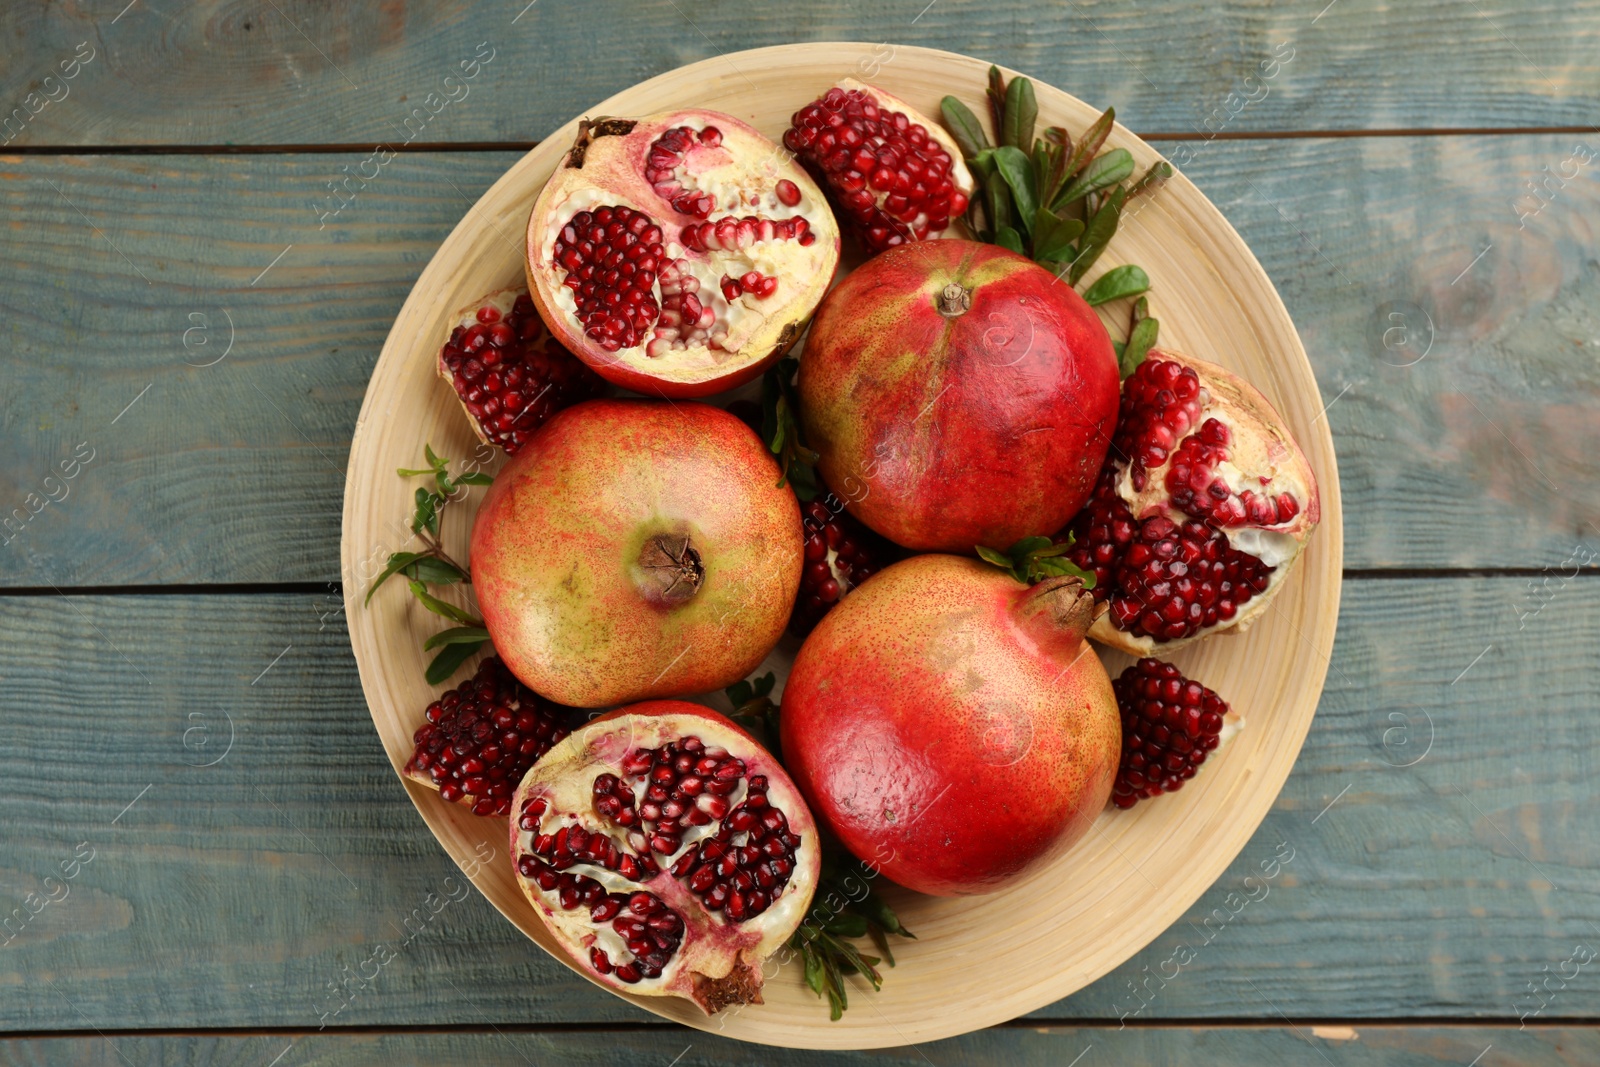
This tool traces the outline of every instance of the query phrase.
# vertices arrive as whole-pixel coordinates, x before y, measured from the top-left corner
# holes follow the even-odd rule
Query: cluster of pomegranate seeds
[[[573,290],[578,317],[587,335],[609,351],[637,346],[655,322],[660,310],[652,290],[665,259],[662,230],[647,214],[621,206],[578,212],[563,228],[554,245],[554,259],[567,273],[564,284]]]
[[[1112,455],[1126,457],[1134,490],[1141,491],[1146,487],[1149,472],[1164,463],[1172,450],[1193,428],[1202,409],[1201,384],[1194,370],[1171,361],[1149,357],[1123,382],[1120,420],[1113,441]]]
[[[815,234],[811,232],[808,220],[801,216],[777,220],[750,215],[735,217],[730,215],[718,220],[686,225],[681,232],[680,241],[687,250],[698,252],[736,250],[748,250],[761,241],[774,240],[794,240],[803,247],[815,243]]]
[[[681,944],[685,930],[683,919],[653,894],[641,890],[628,893],[610,893],[599,881],[568,871],[562,871],[532,855],[522,855],[517,862],[518,872],[547,892],[555,892],[563,909],[590,908],[590,920],[598,924],[608,923],[622,939],[632,958],[617,965],[599,943],[590,947],[590,962],[601,975],[614,973],[622,981],[633,985],[643,979],[659,977]]]
[[[716,310],[700,295],[701,285],[685,260],[666,257],[662,228],[647,214],[621,205],[577,212],[562,229],[554,245],[553,259],[567,273],[563,284],[573,291],[577,317],[586,335],[609,352],[644,344],[650,358],[697,344],[720,349],[727,334],[716,326]],[[692,252],[746,250],[765,240],[793,240],[808,246],[817,240],[804,217],[776,220],[753,216],[729,217],[685,226],[679,235],[682,246]],[[763,299],[777,291],[777,279],[751,270],[738,278],[724,277],[721,288],[730,302],[746,292]],[[660,303],[652,290],[659,284]],[[730,281],[739,287],[730,296]]]
[[[939,233],[966,210],[969,196],[951,180],[952,159],[944,147],[921,125],[902,112],[883,109],[863,90],[834,87],[818,100],[796,112],[783,140],[831,191],[842,213],[852,220],[867,247],[874,252]]]
[[[1178,447],[1166,474],[1165,483],[1172,505],[1219,528],[1244,525],[1271,526],[1287,522],[1299,513],[1299,505],[1291,493],[1283,493],[1273,497],[1248,489],[1235,493],[1215,470],[1228,456],[1231,433],[1225,423],[1210,417]]]
[[[1139,521],[1115,492],[1115,468],[1107,468],[1092,498],[1069,529],[1076,542],[1066,558],[1095,575],[1094,598],[1110,604],[1111,623],[1121,630],[1161,640],[1175,640],[1232,620],[1242,605],[1268,588],[1272,572],[1259,558],[1231,547],[1225,535],[1214,527],[1196,520],[1178,524],[1158,515]]]
[[[746,294],[752,295],[759,299],[770,297],[777,290],[778,280],[775,276],[764,275],[757,271],[750,271],[737,278],[725,274],[720,281],[720,287],[726,299],[731,302]]]
[[[519,295],[507,316],[490,304],[478,309],[475,324],[455,327],[441,354],[461,402],[485,436],[510,455],[516,452],[533,431],[558,410],[603,393],[604,380],[549,336],[530,296]]]
[[[790,829],[786,815],[767,800],[768,782],[763,774],[749,777],[745,799],[730,811],[717,833],[691,846],[669,869],[674,877],[686,879],[690,890],[712,911],[721,911],[730,921],[741,922],[762,914],[789,882],[801,838]],[[742,844],[734,839],[739,836],[746,838]]]
[[[1267,589],[1272,572],[1256,557],[1231,548],[1224,534],[1200,522],[1187,522],[1180,526],[1160,516],[1144,520],[1116,571],[1117,592],[1110,598],[1112,622],[1121,630],[1145,634],[1157,640],[1175,640],[1233,619],[1240,605]]]
[[[447,802],[471,799],[473,813],[483,816],[508,814],[513,793],[530,767],[568,733],[565,709],[542,698],[518,682],[497,656],[482,661],[474,677],[427,706],[425,724],[414,733],[415,750],[405,769],[408,774],[427,775]]]
[[[547,832],[542,823],[550,808],[543,797],[528,798],[519,814],[518,828],[532,834],[528,852],[518,857],[518,870],[545,891],[555,893],[562,909],[589,908],[592,921],[607,922],[626,939],[634,960],[619,964],[609,958],[591,957],[596,969],[631,982],[658,976],[682,939],[683,919],[649,892],[611,893],[599,882],[569,870],[581,863],[613,872],[630,881],[643,881],[660,873],[663,863],[711,912],[720,912],[731,923],[759,917],[785,889],[794,871],[801,836],[793,832],[784,813],[769,802],[767,777],[747,774],[744,762],[723,749],[705,746],[697,737],[687,736],[653,749],[640,748],[624,757],[617,773],[599,773],[592,783],[593,810],[622,833],[625,848],[609,833],[568,822]],[[744,797],[736,803],[731,799],[743,785]]]
[[[1228,706],[1214,691],[1183,676],[1175,666],[1147,657],[1129,667],[1112,683],[1122,720],[1123,751],[1111,798],[1118,808],[1130,808],[1139,800],[1175,791],[1194,775],[1209,753],[1218,746]]]
[[[685,175],[680,173],[686,152],[697,143],[713,148],[721,145],[722,133],[716,126],[707,126],[698,132],[686,125],[667,129],[652,145],[646,157],[645,176],[657,193],[670,202],[676,211],[704,219],[717,207],[714,198],[685,183]]]
[[[805,561],[795,607],[790,626],[793,632],[802,636],[808,633],[846,593],[863,582],[888,562],[882,541],[849,515],[837,497],[829,493],[802,506]]]

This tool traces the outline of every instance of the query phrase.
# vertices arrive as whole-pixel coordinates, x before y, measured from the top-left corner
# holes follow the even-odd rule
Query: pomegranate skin
[[[1120,383],[1112,342],[1094,312],[1071,288],[1035,263],[996,246],[954,239],[910,243],[881,253],[851,274],[823,301],[810,330],[797,378],[807,442],[821,455],[820,472],[862,522],[889,539],[914,550],[970,553],[980,544],[1004,548],[1023,537],[1051,533],[1072,517],[1089,497],[1116,425]]]
[[[759,438],[734,415],[702,403],[600,399],[568,407],[546,422],[496,477],[474,521],[470,561],[474,590],[496,649],[513,673],[532,690],[558,703],[587,708],[719,689],[748,675],[780,639],[793,606],[803,561],[799,508],[791,489],[778,487],[777,464]]]
[[[906,888],[939,896],[977,895],[1001,888],[1078,840],[1105,806],[1118,768],[1122,728],[1110,679],[1082,635],[1093,607],[1074,579],[1056,578],[1028,587],[984,563],[947,555],[924,555],[894,564],[868,580],[823,619],[801,649],[784,689],[780,723],[784,760],[815,816],[857,856]]]

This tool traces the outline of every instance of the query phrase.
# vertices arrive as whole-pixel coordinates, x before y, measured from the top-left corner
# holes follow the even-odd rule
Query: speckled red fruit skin
[[[784,688],[780,723],[783,760],[817,818],[856,856],[906,888],[943,897],[987,893],[1003,887],[1076,842],[1107,803],[1120,755],[1121,727],[1111,683],[1098,658],[1077,631],[1059,627],[1048,609],[1030,612],[1061,578],[1028,587],[985,563],[947,555],[924,555],[894,564],[868,580],[828,614],[803,645]]]
[[[914,242],[884,252],[850,274],[823,302],[811,327],[797,379],[807,442],[821,454],[821,475],[867,526],[909,549],[969,553],[979,544],[1005,548],[1020,538],[1058,530],[1087,500],[1110,443],[1118,412],[1119,375],[1109,336],[1092,309],[1069,286],[1027,259],[995,246],[960,240]],[[951,285],[970,291],[970,308],[954,316],[940,312],[941,297]]]
[[[791,489],[780,486],[777,464],[761,439],[734,415],[703,403],[605,399],[567,407],[539,428],[496,477],[475,518],[470,559],[473,587],[496,650],[518,679],[539,694],[570,707],[599,707],[654,697],[689,695],[719,689],[745,678],[782,637],[798,588],[803,553],[798,504]],[[658,536],[689,539],[704,565],[704,583],[688,601],[665,601],[640,562],[643,547]]]

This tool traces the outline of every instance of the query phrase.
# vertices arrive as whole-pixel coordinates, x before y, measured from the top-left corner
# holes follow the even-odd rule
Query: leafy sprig
[[[424,643],[424,650],[442,649],[425,670],[428,684],[439,684],[451,677],[490,637],[482,619],[429,593],[428,585],[450,585],[471,582],[469,571],[446,554],[440,539],[441,514],[447,505],[461,496],[466,486],[488,486],[494,479],[476,470],[451,477],[448,460],[436,455],[429,445],[425,445],[426,469],[399,468],[400,477],[431,477],[434,488],[420,487],[415,490],[411,530],[424,543],[423,551],[391,553],[384,569],[369,586],[365,600],[368,604],[378,588],[397,573],[405,578],[412,595],[428,610],[462,625],[436,633]]]
[[[1128,185],[1136,167],[1131,153],[1121,147],[1101,152],[1114,124],[1114,109],[1108,108],[1075,142],[1065,128],[1050,125],[1036,136],[1038,109],[1030,80],[1019,76],[1007,82],[997,67],[991,66],[985,96],[997,143],[991,144],[980,119],[956,96],[946,96],[940,104],[944,122],[974,174],[979,192],[971,200],[966,219],[969,229],[982,240],[1030,257],[1076,287],[1115,236],[1128,201],[1156,188],[1174,173],[1167,161],[1158,161]],[[1131,264],[1109,270],[1082,294],[1092,306],[1145,293],[1152,286],[1145,270]],[[1145,330],[1135,351],[1146,351],[1155,342],[1156,320],[1144,316]]]
[[[1030,585],[1050,577],[1065,576],[1075,577],[1081,580],[1085,589],[1093,589],[1096,579],[1092,572],[1086,571],[1063,557],[1073,546],[1073,539],[1058,544],[1047,537],[1035,536],[1022,539],[1003,552],[987,546],[976,546],[976,551],[980,558],[1006,572],[1020,582]]]
[[[762,437],[778,461],[780,469],[779,487],[790,484],[801,501],[810,501],[820,493],[820,486],[814,468],[819,459],[819,455],[805,445],[798,423],[799,402],[794,380],[799,364],[797,359],[786,356],[764,374],[762,386]]]
[[[819,996],[828,998],[831,1020],[838,1021],[848,1006],[846,978],[855,974],[866,979],[875,991],[881,989],[884,975],[877,969],[880,964],[896,965],[888,939],[890,934],[914,940],[916,936],[904,927],[888,904],[871,889],[870,880],[878,873],[864,863],[843,867],[835,855],[825,851],[818,885],[806,917],[787,943],[803,959],[805,982]],[[869,936],[882,956],[867,955],[850,941]]]
[[[1113,346],[1118,358],[1120,375],[1124,380],[1138,369],[1157,340],[1159,324],[1157,320],[1149,316],[1147,299],[1142,296],[1134,304],[1131,312],[1128,338],[1126,342],[1114,342]]]
[[[781,761],[778,724],[779,706],[769,697],[775,686],[775,675],[770,671],[758,678],[738,682],[723,691],[734,707],[731,717],[741,725],[751,730],[772,754]]]

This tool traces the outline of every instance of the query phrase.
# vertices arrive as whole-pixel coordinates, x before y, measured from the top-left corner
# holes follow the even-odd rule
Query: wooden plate
[[[919,940],[894,945],[899,963],[878,993],[857,987],[843,1020],[833,1024],[793,963],[767,976],[766,1004],[708,1019],[684,1001],[630,997],[640,1007],[682,1023],[755,1042],[810,1048],[862,1048],[905,1045],[949,1037],[1013,1018],[1063,998],[1115,968],[1185,913],[1249,841],[1294,764],[1319,700],[1337,623],[1342,560],[1341,507],[1334,452],[1314,375],[1277,291],[1237,233],[1197,188],[1179,174],[1145,203],[1112,242],[1099,270],[1132,261],[1149,270],[1163,344],[1224,364],[1254,382],[1287,418],[1321,482],[1323,524],[1272,608],[1247,634],[1210,639],[1171,658],[1226,696],[1248,724],[1181,792],[1125,813],[1108,808],[1087,837],[1059,862],[1004,892],[983,898],[943,900],[894,891],[894,903]],[[522,237],[532,201],[576,132],[576,118],[513,166],[470,210],[425,269],[394,324],[369,387],[352,442],[343,527],[342,565],[347,593],[355,602],[388,553],[407,547],[413,483],[396,477],[395,468],[419,466],[424,442],[457,461],[473,454],[476,443],[449,387],[435,376],[435,359],[453,313],[491,290],[522,282]],[[928,49],[857,43],[817,43],[737,52],[665,73],[598,104],[590,114],[634,116],[691,105],[731,113],[778,140],[792,112],[844,75],[869,80],[935,117],[941,96],[953,91],[982,115],[985,61]],[[401,582],[390,582],[366,608],[351,607],[350,633],[371,715],[397,772],[407,758],[423,707],[440,691],[424,683],[421,639],[443,625],[415,605]],[[514,882],[502,820],[481,819],[408,781],[413,802],[445,848],[495,906],[539,945],[566,963]],[[1082,131],[1099,111],[1058,89],[1036,83],[1040,122]],[[481,492],[445,515],[445,542],[458,559],[465,557],[472,507]],[[1132,152],[1141,174],[1160,154],[1118,125],[1109,141]],[[1118,306],[1108,321],[1114,337],[1123,336],[1127,309]],[[782,676],[794,648],[784,645],[768,661]],[[1106,655],[1114,674],[1126,661]]]

